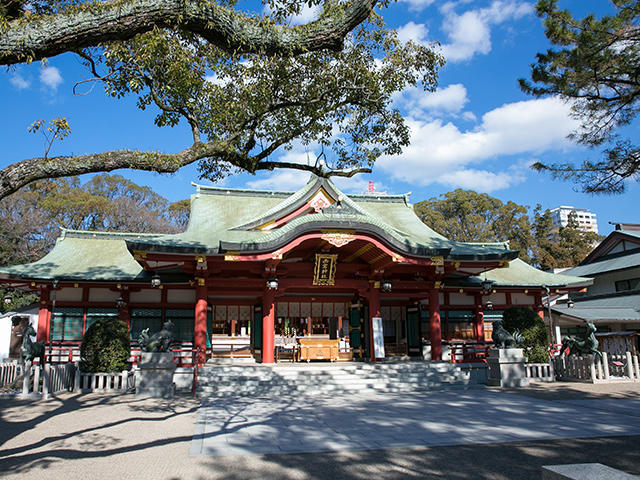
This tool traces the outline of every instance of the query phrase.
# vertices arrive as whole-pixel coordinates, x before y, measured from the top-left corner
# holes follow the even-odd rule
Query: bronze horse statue
[[[595,336],[596,328],[592,322],[586,322],[587,329],[588,333],[586,338],[582,339],[571,336],[564,337],[560,352],[568,355],[576,355],[592,354],[597,355],[602,359],[602,354],[598,349],[599,343]]]
[[[45,349],[43,341],[35,342],[31,341],[31,336],[35,336],[36,332],[31,324],[28,324],[25,328],[23,334],[23,339],[20,351],[20,356],[23,367],[26,362],[33,362],[36,357],[40,360],[39,364],[43,367],[44,363]]]

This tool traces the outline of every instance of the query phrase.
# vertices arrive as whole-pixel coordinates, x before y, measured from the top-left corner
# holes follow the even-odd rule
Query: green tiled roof
[[[531,266],[519,259],[515,259],[509,263],[509,268],[495,269],[487,272],[486,276],[488,280],[494,281],[497,286],[526,286],[545,285],[549,287],[574,286],[587,286],[593,283],[593,279],[576,276],[563,274],[555,274],[542,271]]]
[[[499,288],[532,287],[536,287],[547,286],[551,288],[560,288],[564,287],[579,288],[593,284],[593,279],[559,274],[555,274],[542,271],[531,266],[519,259],[510,260],[508,267],[495,269],[488,271],[480,276],[474,276],[462,278],[453,277],[445,280],[445,285],[451,286],[470,287],[480,287],[482,282],[486,279],[492,281],[494,286]]]
[[[426,226],[415,214],[405,195],[345,195],[329,180],[312,176],[309,182],[298,192],[239,190],[199,186],[191,201],[191,218],[187,230],[182,234],[160,236],[152,239],[132,240],[128,242],[130,249],[218,254],[227,251],[257,251],[274,250],[288,241],[292,235],[319,228],[329,228],[370,227],[385,237],[402,252],[420,256],[439,254],[462,259],[498,258],[511,259],[517,254],[504,243],[466,243],[451,241]],[[293,211],[311,198],[319,188],[323,188],[331,195],[340,200],[342,212],[337,207],[327,208],[321,213],[297,217],[281,227],[273,230],[261,231],[252,229],[276,217]]]
[[[92,232],[79,232],[63,230],[54,247],[47,255],[34,263],[0,268],[0,276],[4,278],[75,280],[131,281],[140,280],[147,281],[148,275],[128,251],[125,240],[132,238],[153,238],[153,236],[141,234],[120,234]]]
[[[133,280],[146,278],[146,274],[130,253],[134,250],[185,253],[223,254],[227,251],[260,251],[279,248],[292,238],[306,232],[332,228],[355,229],[372,233],[400,252],[415,256],[442,255],[446,258],[467,260],[480,259],[510,260],[518,254],[515,250],[510,250],[507,243],[467,243],[451,241],[426,226],[415,214],[406,195],[345,195],[330,180],[312,177],[306,186],[297,192],[267,191],[198,186],[191,198],[191,211],[189,223],[185,232],[177,234],[132,234],[64,231],[51,252],[40,260],[31,264],[2,268],[0,274],[1,278],[50,279]],[[250,226],[265,220],[294,210],[306,203],[320,187],[340,201],[318,213],[296,217],[277,229],[262,231]]]

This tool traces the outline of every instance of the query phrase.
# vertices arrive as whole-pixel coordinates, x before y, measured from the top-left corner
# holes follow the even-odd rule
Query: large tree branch
[[[264,19],[256,19],[227,7],[199,0],[132,0],[124,2],[97,3],[86,10],[48,15],[42,17],[26,16],[10,22],[7,30],[0,35],[0,65],[9,65],[31,60],[36,60],[116,40],[126,40],[156,27],[167,28],[179,28],[196,34],[213,44],[228,51],[237,53],[294,54],[324,49],[341,50],[346,35],[369,16],[378,0],[354,0],[342,9],[341,13],[321,16],[318,20],[302,26],[287,26],[277,25]]]
[[[256,168],[256,170],[273,170],[277,168],[286,168],[307,171],[313,173],[318,176],[327,178],[333,176],[348,177],[352,177],[357,174],[362,173],[371,173],[372,169],[364,167],[347,170],[327,170],[319,165],[310,165],[287,162],[269,162],[261,162]]]
[[[258,170],[272,170],[276,168],[289,168],[313,172],[319,176],[337,176],[350,177],[358,173],[371,173],[371,168],[360,168],[349,170],[326,170],[321,167],[304,165],[294,163],[266,161],[254,165],[252,157],[241,155],[230,146],[229,142],[210,142],[208,143],[197,143],[177,153],[172,154],[144,151],[116,150],[100,153],[75,156],[64,156],[49,158],[34,158],[21,161],[8,166],[0,171],[0,200],[30,183],[39,180],[79,175],[87,173],[106,172],[124,168],[162,173],[173,173],[182,167],[207,157],[218,157],[238,167],[254,172]]]
[[[21,161],[8,166],[0,171],[0,199],[5,197],[32,182],[38,180],[78,175],[87,173],[106,172],[123,168],[151,171],[162,173],[173,173],[182,167],[209,156],[223,156],[231,153],[227,143],[208,142],[210,143],[198,143],[180,152],[173,154],[165,154],[157,152],[148,152],[125,150],[116,150],[100,153],[68,157],[64,156],[48,158],[34,158]]]

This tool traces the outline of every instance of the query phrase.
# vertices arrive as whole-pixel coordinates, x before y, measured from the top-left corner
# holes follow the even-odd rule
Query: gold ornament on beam
[[[430,259],[432,263],[432,265],[437,266],[444,266],[444,260],[442,256],[432,256],[434,257],[430,257]]]
[[[313,282],[313,286],[327,285],[333,286],[335,283],[335,277],[337,260],[338,254],[316,254],[315,258],[315,262]]]
[[[330,233],[326,233],[321,236],[321,238],[330,244],[335,246],[339,248],[355,240],[356,240],[355,236],[349,233],[335,232]]]

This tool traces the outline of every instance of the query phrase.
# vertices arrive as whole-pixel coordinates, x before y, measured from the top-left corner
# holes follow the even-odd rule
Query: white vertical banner
[[[372,317],[373,334],[374,344],[374,352],[375,358],[385,358],[384,339],[382,321],[382,317]]]

